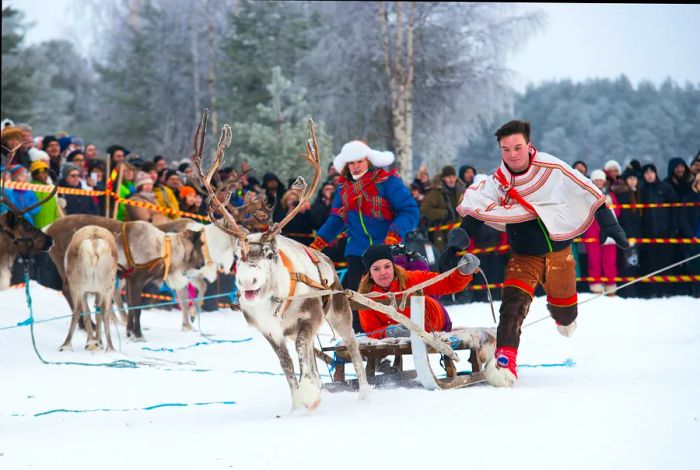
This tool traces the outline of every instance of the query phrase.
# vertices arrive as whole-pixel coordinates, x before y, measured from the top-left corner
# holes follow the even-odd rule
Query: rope
[[[629,286],[642,281],[659,273],[667,270],[694,259],[700,257],[700,253],[699,253],[680,261],[659,269],[653,272],[638,278],[616,288],[614,292],[618,291]],[[603,292],[583,301],[578,303],[578,305],[582,305],[586,303],[599,298],[608,294],[608,292]],[[523,328],[529,327],[551,317],[548,315],[524,325]]]
[[[39,417],[57,413],[81,413],[104,412],[117,412],[140,411],[150,411],[161,408],[168,407],[208,406],[211,405],[233,405],[237,403],[234,401],[221,401],[217,402],[207,402],[185,403],[163,403],[140,408],[104,408],[80,410],[70,409],[56,409],[40,412],[33,415],[35,417]]]

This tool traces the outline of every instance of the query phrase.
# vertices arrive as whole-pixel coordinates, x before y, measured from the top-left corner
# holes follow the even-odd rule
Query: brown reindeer
[[[85,225],[95,225],[105,228],[115,235],[119,252],[120,273],[126,277],[127,302],[130,306],[127,322],[127,335],[137,340],[143,340],[140,324],[140,308],[132,308],[142,303],[141,294],[145,285],[151,281],[162,282],[166,279],[169,286],[173,288],[181,299],[186,299],[187,271],[200,269],[203,265],[201,230],[203,226],[192,221],[186,222],[190,229],[177,233],[167,233],[146,222],[121,222],[97,216],[87,215],[75,215],[61,218],[45,229],[46,233],[52,236],[55,242],[49,251],[50,256],[56,266],[63,281],[63,294],[73,309],[70,279],[67,279],[63,263],[63,257],[74,234]],[[164,245],[169,243],[169,259],[163,259]],[[127,248],[131,261],[124,248],[125,238]],[[166,238],[171,241],[165,243]]]
[[[54,186],[52,190],[48,195],[29,207],[21,210],[14,206],[6,196],[4,186],[0,182],[0,206],[4,204],[9,209],[0,215],[0,290],[8,289],[11,281],[11,270],[17,255],[27,259],[32,254],[49,249],[52,243],[52,239],[25,219],[24,214],[43,204],[56,194],[58,187]],[[0,174],[0,181],[4,181],[4,174]]]
[[[64,266],[66,275],[66,279],[71,286],[72,306],[73,314],[68,334],[60,350],[71,350],[71,341],[81,312],[89,312],[87,298],[88,294],[95,294],[95,305],[100,307],[100,314],[96,315],[97,320],[96,337],[92,333],[92,321],[86,321],[87,342],[86,349],[91,350],[97,349],[101,343],[101,327],[103,323],[106,340],[106,351],[113,351],[109,323],[112,300],[114,294],[117,269],[117,248],[114,234],[104,228],[96,226],[86,226],[77,231],[71,240],[65,254]]]
[[[223,128],[212,167],[205,177],[200,166],[206,130],[207,111],[204,111],[195,135],[193,162],[197,174],[208,193],[207,206],[211,221],[223,231],[237,238],[236,255],[236,281],[240,294],[240,307],[248,323],[259,330],[268,341],[277,355],[291,390],[293,410],[302,406],[312,410],[319,405],[321,384],[314,353],[313,340],[325,318],[344,341],[349,350],[357,373],[361,398],[365,397],[369,390],[364,367],[352,327],[352,316],[349,302],[343,293],[321,297],[313,296],[304,299],[288,300],[293,295],[312,294],[319,289],[342,288],[333,264],[328,257],[280,234],[282,228],[312,195],[320,176],[320,161],[313,122],[309,120],[311,136],[306,145],[306,158],[314,168],[315,174],[311,189],[306,192],[306,183],[300,177],[294,185],[301,191],[300,204],[281,221],[263,233],[250,233],[238,224],[232,214],[227,210],[228,198],[223,202],[217,197],[210,181],[222,163],[224,151],[231,143],[231,128],[227,124]],[[287,338],[294,341],[299,359],[300,379],[298,382],[286,342]],[[215,210],[224,217],[220,220],[214,218]]]

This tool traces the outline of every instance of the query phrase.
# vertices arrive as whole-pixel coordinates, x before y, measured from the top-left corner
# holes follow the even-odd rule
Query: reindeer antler
[[[315,131],[315,125],[310,116],[308,120],[310,135],[306,142],[306,151],[305,155],[299,155],[304,158],[311,164],[315,171],[314,176],[310,190],[305,181],[301,176],[296,179],[291,188],[300,191],[300,199],[298,205],[290,212],[278,223],[271,226],[263,236],[263,239],[269,240],[281,232],[282,228],[300,211],[304,204],[306,204],[313,194],[319,182],[321,173],[320,162],[320,156]]]
[[[211,180],[218,170],[222,163],[225,150],[230,146],[232,139],[232,132],[231,127],[227,124],[223,126],[222,131],[217,147],[215,159],[210,170],[205,177],[202,168],[202,155],[206,133],[206,129],[208,117],[208,110],[204,109],[194,137],[194,146],[192,160],[199,180],[209,196],[206,201],[208,215],[211,222],[223,231],[240,239],[245,239],[249,232],[244,228],[238,225],[234,217],[226,208],[231,196],[229,191],[225,201],[221,202],[218,198],[216,192],[212,187]],[[218,211],[228,223],[228,226],[214,217],[214,211]]]

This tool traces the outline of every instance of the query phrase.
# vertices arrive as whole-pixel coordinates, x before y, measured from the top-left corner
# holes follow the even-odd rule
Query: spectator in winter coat
[[[426,165],[421,165],[418,170],[415,178],[413,182],[418,185],[421,191],[425,195],[431,189],[432,185],[431,179]]]
[[[265,195],[267,199],[267,205],[272,206],[274,202],[273,211],[273,218],[279,218],[281,215],[286,214],[286,208],[284,208],[281,201],[286,191],[285,186],[275,173],[269,172],[263,175],[262,186],[265,191]]]
[[[457,185],[458,181],[454,168],[448,165],[443,168],[441,173],[433,178],[432,188],[427,193],[420,207],[421,215],[425,217],[429,228],[436,229],[446,224],[451,224],[455,222],[459,219],[455,209],[461,200],[465,188],[461,182],[459,186]],[[438,250],[442,251],[446,243],[446,237],[449,229],[442,229],[429,232],[431,240]]]
[[[21,211],[37,203],[39,200],[34,192],[29,190],[8,188],[4,188],[4,195],[9,201],[12,206]],[[28,176],[27,169],[17,163],[9,166],[7,172],[12,182],[25,183]],[[41,208],[36,207],[23,214],[24,219],[36,226],[35,217]],[[3,204],[0,207],[0,214],[9,211],[7,205]]]
[[[463,183],[465,188],[471,186],[477,173],[476,169],[472,166],[468,165],[464,165],[459,168],[459,172],[458,174],[459,180]]]
[[[641,199],[640,192],[640,174],[628,167],[623,173],[622,177],[624,184],[620,186],[615,194],[618,204],[640,204]],[[640,238],[643,232],[642,227],[642,220],[643,208],[621,208],[618,219],[621,225],[629,237]],[[640,270],[639,255],[639,245],[634,245],[624,252],[618,263],[620,275],[624,277],[637,277],[641,274]],[[637,297],[638,285],[630,285],[620,292],[621,297]]]
[[[589,285],[591,293],[600,293],[604,291],[610,295],[614,295],[616,289],[617,265],[617,248],[613,240],[609,238],[601,244],[600,235],[600,227],[596,220],[592,223],[583,235],[583,239],[592,238],[596,239],[592,242],[585,242],[588,255],[588,276],[594,278]],[[605,172],[598,169],[591,172],[591,180],[601,191],[606,197],[606,206],[609,207],[617,204],[616,195],[608,190]],[[620,217],[620,209],[616,209],[612,210],[616,217]],[[603,282],[599,279],[602,277],[608,278]]]
[[[281,233],[285,236],[293,239],[307,246],[312,243],[314,239],[313,232],[313,222],[310,210],[310,205],[307,201],[296,215],[284,226]],[[286,191],[282,198],[282,204],[286,211],[285,213],[276,215],[279,217],[272,220],[275,222],[280,222],[289,213],[296,208],[300,200],[299,191],[295,189],[291,189]]]
[[[617,187],[623,184],[621,177],[622,169],[619,163],[615,160],[608,160],[604,165],[604,173],[605,171],[608,187],[613,192],[617,190]]]
[[[642,236],[649,238],[670,238],[676,236],[678,229],[677,213],[675,208],[668,208],[658,207],[656,208],[644,208],[642,216]],[[678,198],[672,187],[659,179],[656,168],[654,164],[647,164],[642,167],[643,173],[643,179],[640,190],[641,204],[658,204],[678,202]],[[640,251],[643,274],[655,271],[671,263],[673,258],[673,246],[666,244],[648,244],[642,246]],[[661,284],[650,283],[648,288],[643,291],[652,296],[659,296],[666,295],[672,290]]]
[[[62,196],[65,201],[65,206],[64,210],[67,215],[78,214],[86,214],[99,215],[98,211],[98,207],[93,197],[87,196],[80,194],[63,194]],[[67,163],[62,166],[63,174],[57,185],[61,187],[76,189],[81,189],[80,178],[80,169],[71,163]]]
[[[689,167],[682,158],[673,158],[669,160],[668,167],[668,175],[664,182],[668,183],[674,190],[679,199],[683,199],[685,196],[689,195],[692,191],[691,187],[694,181],[694,176]]]
[[[691,162],[690,167],[690,169],[693,174],[693,175],[697,175],[700,171],[700,150],[698,153]]]
[[[54,135],[48,135],[43,137],[42,148],[49,156],[50,169],[54,177],[59,178],[60,176],[61,166],[63,162],[59,140]]]
[[[26,167],[27,163],[20,160],[19,155],[18,156],[23,140],[23,132],[21,129],[14,127],[7,127],[1,131],[1,144],[2,164],[3,166],[8,165],[8,157],[14,150],[13,159],[11,164],[19,164]]]
[[[691,188],[691,193],[685,196],[681,202],[694,203],[695,205],[681,208],[680,225],[680,236],[686,238],[693,238],[700,239],[700,173],[697,173]],[[688,262],[684,273],[694,275],[700,275],[700,256]],[[700,245],[696,244],[683,245],[683,257],[687,258],[700,253]],[[692,282],[692,295],[697,298],[700,298],[700,282]]]
[[[142,171],[138,172],[134,183],[135,189],[135,193],[131,195],[128,199],[132,201],[158,205],[153,190],[154,183],[149,174]],[[155,224],[165,223],[169,221],[166,215],[155,209],[128,204],[125,204],[124,215],[126,221],[146,221]]]
[[[172,170],[162,170],[159,174],[159,179],[163,181],[163,184],[155,183],[154,194],[159,206],[177,211],[180,211],[178,199],[173,189],[164,182],[171,178],[171,185],[175,179],[172,176],[177,173]],[[179,219],[180,215],[174,212],[168,212],[167,217],[171,220],[175,220]],[[177,186],[179,192],[179,185],[178,187]]]
[[[34,223],[36,227],[41,229],[50,224],[60,217],[60,214],[57,203],[57,197],[55,196],[42,204],[34,217]],[[49,166],[44,160],[38,160],[31,163],[30,170],[32,179],[29,183],[40,185],[48,185],[48,172]],[[45,198],[46,192],[35,193],[38,199]]]
[[[585,162],[584,162],[580,160],[575,161],[571,167],[577,170],[583,175],[587,177],[589,176],[588,173],[588,168]]]
[[[361,259],[367,270],[360,281],[359,293],[376,292],[380,293],[399,292],[439,276],[439,273],[421,270],[407,270],[395,264],[390,246],[378,244],[367,248]],[[425,331],[449,331],[446,327],[449,323],[444,309],[434,297],[461,291],[471,282],[473,273],[479,266],[478,257],[466,253],[461,261],[465,263],[447,277],[422,289],[425,299]],[[360,309],[359,314],[361,326],[368,336],[378,339],[387,337],[409,336],[409,331],[387,316],[383,313],[369,309]],[[410,301],[407,301],[405,310],[398,309],[399,313],[410,318]],[[397,296],[397,303],[403,300],[402,296]]]
[[[418,224],[420,215],[419,208],[396,171],[387,171],[381,168],[390,165],[394,160],[394,153],[377,151],[360,141],[351,141],[343,146],[340,154],[335,157],[334,166],[342,175],[339,181],[341,185],[335,193],[329,218],[317,232],[317,237],[311,245],[314,249],[322,250],[344,230],[347,230],[348,239],[345,254],[348,264],[348,270],[342,281],[345,288],[356,289],[365,270],[360,257],[370,245],[381,243],[392,244],[399,243],[404,236]],[[355,332],[359,330],[359,321],[354,321]]]

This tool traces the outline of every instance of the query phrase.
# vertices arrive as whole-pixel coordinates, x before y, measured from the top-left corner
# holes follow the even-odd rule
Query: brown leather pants
[[[570,325],[577,318],[577,300],[575,270],[575,261],[570,246],[562,250],[539,256],[513,254],[507,265],[500,309],[500,319],[497,331],[497,347],[506,346],[518,348],[519,344],[522,324],[528,312],[536,287],[541,284],[547,296],[547,308],[556,322],[563,325]]]

